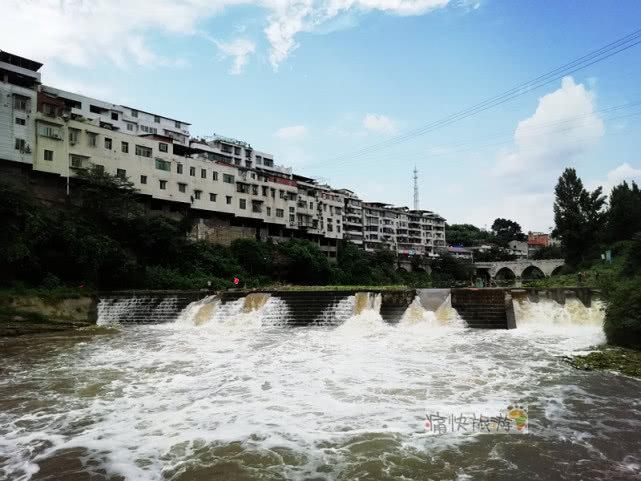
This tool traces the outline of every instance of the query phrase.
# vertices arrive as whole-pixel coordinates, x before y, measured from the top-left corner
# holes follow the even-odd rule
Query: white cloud
[[[634,181],[641,186],[641,168],[639,169],[632,167],[629,163],[624,163],[606,173],[605,179],[598,181],[590,181],[586,183],[588,189],[593,190],[599,186],[602,186],[604,194],[609,195],[613,187],[620,184],[625,180],[629,184]]]
[[[45,65],[41,70],[43,79],[46,80],[45,84],[64,90],[96,98],[124,104],[126,105],[131,103],[125,98],[121,97],[119,93],[114,91],[109,85],[92,82],[88,83],[83,82],[79,82],[67,75],[60,74],[58,70],[51,66]]]
[[[575,157],[589,150],[604,135],[604,126],[602,120],[595,111],[593,91],[587,90],[583,84],[576,84],[571,76],[562,79],[561,88],[540,98],[537,109],[532,116],[519,122],[514,134],[515,150],[500,156],[494,168],[494,174],[499,175],[530,174],[541,170],[568,164]]]
[[[218,48],[224,58],[229,57],[233,57],[234,61],[229,73],[236,75],[241,74],[247,62],[249,56],[255,52],[255,44],[249,40],[241,38],[239,38],[229,42],[225,42],[215,41]]]
[[[391,135],[397,131],[396,123],[390,118],[382,114],[377,114],[369,113],[364,116],[362,123],[364,127],[368,130],[375,133],[387,135]]]
[[[435,9],[445,7],[450,0],[90,0],[4,0],[0,24],[0,43],[3,49],[46,62],[55,61],[84,66],[108,60],[123,67],[130,63],[145,65],[180,65],[184,60],[169,57],[173,54],[159,54],[148,47],[149,35],[199,35],[198,23],[218,14],[227,7],[237,5],[256,5],[266,10],[268,24],[264,31],[270,46],[270,61],[274,69],[297,47],[296,36],[302,32],[311,32],[340,15],[345,13],[377,10],[399,15],[421,15]],[[245,56],[236,56],[234,70],[241,70]]]
[[[308,129],[303,125],[295,125],[293,126],[289,126],[283,127],[277,130],[274,134],[274,136],[284,140],[293,141],[300,140],[306,137],[308,133]]]

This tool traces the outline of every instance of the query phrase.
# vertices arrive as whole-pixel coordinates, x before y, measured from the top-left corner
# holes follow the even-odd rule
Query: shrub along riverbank
[[[46,206],[37,201],[30,191],[12,184],[0,183],[0,222],[4,227],[0,232],[0,288],[38,287],[46,290],[69,286],[83,286],[90,289],[220,289],[234,287],[233,278],[239,277],[239,287],[253,288],[274,285],[403,285],[415,287],[445,286],[464,284],[470,279],[471,265],[447,256],[431,263],[432,274],[426,274],[427,266],[416,259],[414,273],[398,269],[396,256],[388,250],[368,253],[348,242],[340,243],[336,263],[331,263],[317,245],[308,241],[294,239],[283,243],[261,242],[251,239],[236,240],[228,247],[188,239],[193,221],[187,217],[179,221],[144,209],[136,200],[136,191],[129,181],[95,170],[81,171],[72,191],[73,196],[65,206]]]

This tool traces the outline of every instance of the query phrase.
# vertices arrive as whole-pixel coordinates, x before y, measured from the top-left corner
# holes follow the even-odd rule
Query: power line
[[[338,161],[347,157],[355,158],[365,156],[372,152],[390,147],[472,116],[502,104],[555,81],[577,71],[581,70],[631,48],[641,43],[641,28],[598,49],[541,75],[531,80],[522,83],[504,92],[465,109],[392,138],[360,149],[350,154],[343,154],[322,163],[325,165],[329,162]]]
[[[583,119],[588,120],[595,114],[612,114],[627,109],[641,106],[641,99],[625,103],[606,107],[584,114],[559,120],[540,123],[524,128],[520,130],[524,138],[536,137],[538,136],[570,131],[586,124],[582,123],[575,123]],[[458,152],[465,152],[477,148],[485,148],[509,143],[513,142],[514,129],[507,131],[496,132],[480,138],[472,139],[466,139],[455,142],[433,146],[434,149],[442,149],[448,151],[444,153],[429,154],[430,157],[448,155]],[[602,118],[604,120],[616,120],[622,118],[639,115],[641,112],[634,112]],[[425,148],[418,151],[407,152],[397,155],[404,157],[414,157],[418,155],[425,154]],[[499,139],[507,136],[510,136],[506,140],[482,145],[485,142],[494,139]],[[371,155],[376,157],[389,155],[384,152],[379,152]],[[343,162],[341,167],[335,167],[334,170],[345,166],[350,162]],[[452,147],[463,147],[462,149],[452,150]],[[552,127],[562,127],[568,125],[564,128],[549,128]]]

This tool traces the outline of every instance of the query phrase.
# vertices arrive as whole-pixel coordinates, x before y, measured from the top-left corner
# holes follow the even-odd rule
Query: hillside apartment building
[[[349,189],[335,189],[276,164],[271,154],[255,150],[249,143],[217,135],[206,138],[192,138],[189,131],[190,123],[135,108],[106,102],[41,84],[38,62],[5,52],[0,51],[0,171],[3,175],[20,176],[28,180],[43,199],[54,202],[73,195],[74,177],[78,170],[98,166],[111,174],[128,178],[138,190],[145,207],[175,216],[190,214],[197,219],[192,233],[194,237],[227,245],[236,238],[282,241],[291,238],[304,238],[315,242],[331,258],[336,258],[338,240],[346,239],[370,251],[381,248],[392,249],[402,258],[415,255],[434,256],[436,248],[445,245],[444,219],[429,211],[420,211],[373,202],[363,202]]]

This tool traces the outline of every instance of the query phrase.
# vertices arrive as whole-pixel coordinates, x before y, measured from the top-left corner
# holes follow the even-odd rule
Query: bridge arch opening
[[[545,274],[538,266],[531,265],[523,270],[521,278],[523,279],[531,280],[536,279],[541,279],[545,278]]]
[[[553,270],[550,275],[552,276],[559,275],[563,272],[564,265],[560,265]]]
[[[509,268],[507,267],[503,267],[497,271],[495,275],[495,280],[502,283],[507,282],[513,282],[516,277],[515,273]]]

